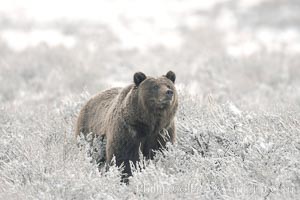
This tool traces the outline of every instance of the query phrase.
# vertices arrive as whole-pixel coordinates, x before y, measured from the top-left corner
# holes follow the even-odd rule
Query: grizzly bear
[[[81,132],[84,136],[91,132],[97,136],[101,136],[106,138],[106,162],[110,163],[114,155],[118,166],[124,165],[123,178],[131,176],[130,161],[136,163],[139,159],[139,151],[148,159],[152,159],[156,151],[165,148],[168,141],[174,144],[176,135],[174,118],[178,107],[178,99],[176,89],[174,85],[176,77],[174,72],[170,71],[166,74],[158,78],[148,77],[142,72],[135,73],[133,77],[134,83],[124,88],[112,88],[102,92],[89,100],[81,110],[77,122],[76,133],[77,137]]]

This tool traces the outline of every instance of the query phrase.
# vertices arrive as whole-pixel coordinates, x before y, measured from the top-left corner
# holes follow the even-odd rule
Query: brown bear
[[[105,137],[107,141],[106,146],[106,162],[109,163],[115,155],[117,167],[124,164],[124,174],[123,178],[131,175],[130,160],[134,163],[139,160],[139,151],[148,159],[152,159],[156,150],[160,150],[165,148],[167,141],[174,143],[176,135],[174,118],[178,107],[178,99],[176,89],[174,85],[176,76],[171,70],[167,74],[158,78],[148,77],[142,72],[138,72],[133,75],[134,83],[124,88],[113,88],[100,93],[87,102],[80,112],[77,123],[76,133],[77,137],[81,133],[85,135],[91,132],[97,136]]]

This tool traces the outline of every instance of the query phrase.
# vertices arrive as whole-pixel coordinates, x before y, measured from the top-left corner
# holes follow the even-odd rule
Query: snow
[[[73,37],[64,35],[58,31],[53,29],[45,29],[29,31],[11,30],[7,29],[9,30],[6,30],[2,31],[1,35],[4,40],[8,41],[9,45],[13,50],[18,51],[22,51],[26,49],[26,48],[38,46],[40,44],[46,44],[52,47],[61,45],[70,48],[74,47],[76,43],[76,39]]]
[[[209,1],[198,1],[194,0],[182,1],[174,1],[170,0],[164,1],[126,0],[100,1],[92,0],[88,2],[80,0],[76,1],[64,0],[66,1],[46,1],[30,0],[24,1],[17,0],[13,1],[0,1],[0,12],[11,19],[16,20],[30,20],[40,24],[46,24],[55,21],[67,20],[68,21],[79,21],[83,20],[95,23],[104,24],[110,28],[113,34],[117,36],[121,43],[123,49],[133,49],[146,50],[158,46],[162,46],[172,49],[180,49],[184,42],[180,27],[194,28],[204,26],[211,22],[202,15],[196,14],[202,11],[210,11],[216,5],[220,3],[228,2],[228,0]],[[296,54],[300,51],[299,42],[299,30],[294,28],[283,30],[274,30],[266,28],[255,30],[241,30],[237,25],[237,16],[232,10],[223,8],[216,17],[215,27],[225,34],[224,41],[228,47],[227,50],[228,55],[235,57],[240,56],[250,56],[259,51],[266,49],[271,52],[278,52],[281,48],[285,48],[287,52]],[[71,36],[67,36],[57,30],[40,30],[38,27],[37,30],[26,31],[20,30],[6,30],[1,34],[11,49],[19,51],[29,47],[35,46],[41,43],[45,43],[51,46],[60,44],[68,48],[74,45],[76,39]],[[240,1],[237,5],[242,9],[248,9],[258,5],[265,1],[259,0],[253,1]]]

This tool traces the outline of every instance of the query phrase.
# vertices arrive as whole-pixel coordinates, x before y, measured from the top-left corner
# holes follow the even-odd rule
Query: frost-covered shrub
[[[262,111],[257,112],[242,110],[232,103],[219,104],[211,98],[199,106],[197,97],[188,96],[181,90],[180,95],[181,104],[177,117],[177,129],[178,139],[175,145],[169,145],[166,151],[158,152],[154,160],[142,160],[133,171],[133,176],[127,186],[120,182],[120,171],[114,166],[98,168],[97,163],[93,162],[87,151],[89,147],[87,142],[81,142],[82,148],[78,148],[78,143],[74,135],[74,123],[80,108],[89,95],[84,93],[81,98],[70,97],[61,104],[53,106],[40,106],[15,109],[11,107],[3,108],[0,117],[1,121],[0,150],[0,198],[13,199],[120,199],[128,198],[133,199],[173,198],[243,199],[267,197],[274,198],[287,198],[292,199],[299,195],[300,184],[299,180],[300,170],[299,164],[300,149],[300,141],[298,136],[300,124],[299,113],[291,111],[266,113]]]

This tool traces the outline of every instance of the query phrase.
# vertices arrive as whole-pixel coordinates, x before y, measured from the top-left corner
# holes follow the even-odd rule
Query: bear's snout
[[[174,92],[173,91],[169,89],[169,90],[166,91],[166,94],[169,99],[171,99],[173,96]]]

